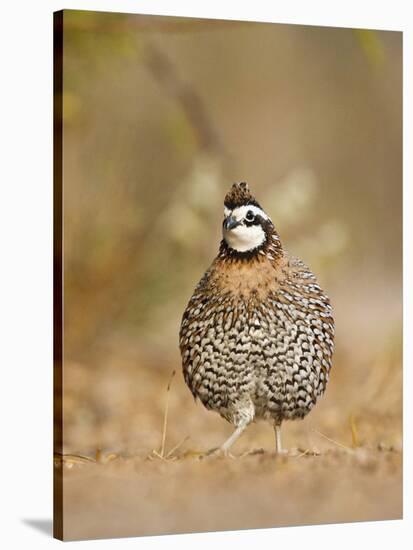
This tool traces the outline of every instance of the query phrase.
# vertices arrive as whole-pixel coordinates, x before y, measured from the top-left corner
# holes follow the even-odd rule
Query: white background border
[[[52,515],[52,151],[52,12],[63,8],[191,16],[351,27],[404,30],[404,260],[405,408],[405,465],[412,464],[410,431],[412,414],[411,399],[412,378],[409,372],[412,354],[411,306],[413,299],[410,282],[413,276],[412,263],[411,215],[412,197],[411,185],[412,125],[412,19],[408,1],[336,0],[291,0],[282,3],[256,0],[242,4],[225,0],[202,2],[179,1],[97,0],[71,1],[43,0],[39,2],[16,0],[2,4],[0,36],[0,131],[1,141],[0,180],[0,288],[1,460],[0,464],[1,540],[3,548],[47,548],[61,543],[28,525],[24,520],[50,519]],[[404,520],[400,521],[251,531],[68,543],[68,546],[108,548],[138,547],[145,549],[172,548],[187,549],[226,545],[290,548],[346,549],[353,544],[357,547],[387,548],[391,546],[407,547],[403,540],[412,540],[411,474],[406,466]]]

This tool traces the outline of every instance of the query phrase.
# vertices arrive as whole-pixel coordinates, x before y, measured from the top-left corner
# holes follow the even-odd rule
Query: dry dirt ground
[[[69,461],[64,467],[64,531],[66,540],[78,539],[243,529],[312,524],[395,519],[402,517],[402,494],[401,455],[399,451],[360,448],[354,451],[331,449],[318,456],[301,455],[288,457],[276,457],[269,452],[265,452],[223,459],[214,457],[202,458],[189,453],[167,460],[143,457],[100,457],[101,463],[78,463],[68,467]]]
[[[104,368],[97,370],[81,364],[65,365],[65,408],[64,457],[56,456],[55,471],[63,473],[64,538],[68,540],[273,527],[280,526],[394,519],[402,518],[402,447],[401,388],[400,365],[398,361],[381,366],[365,365],[359,377],[338,363],[326,395],[305,420],[283,424],[283,444],[292,451],[288,456],[274,456],[274,438],[271,426],[261,422],[250,426],[232,448],[234,457],[203,456],[208,449],[222,443],[231,432],[231,427],[217,415],[205,410],[200,403],[194,403],[178,369],[168,394],[166,388],[171,371],[179,365],[174,357],[159,369],[157,359],[139,358],[140,369],[136,369],[136,358],[111,365],[108,356]],[[164,414],[168,400],[167,426],[164,432]],[[166,439],[162,453],[163,433]],[[371,370],[373,378],[366,376]]]

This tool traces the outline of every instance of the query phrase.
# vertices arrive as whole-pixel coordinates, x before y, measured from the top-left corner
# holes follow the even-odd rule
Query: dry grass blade
[[[177,444],[167,453],[166,458],[168,458],[179,448],[187,441],[191,438],[188,436],[187,436],[184,438]]]
[[[155,450],[153,450],[152,453],[154,455],[158,458],[164,461],[167,461],[166,457],[165,457],[159,453]]]
[[[94,458],[83,455],[71,454],[64,454],[56,453],[55,456],[55,460],[58,460],[65,463],[79,463],[77,464],[84,463],[94,463],[96,462]]]
[[[310,450],[308,449],[304,449],[306,450],[303,450],[298,454],[294,456],[291,457],[294,458],[294,459],[303,457],[309,454],[310,452]]]
[[[316,433],[325,439],[333,444],[342,448],[351,453],[355,452],[349,447],[345,445],[330,438],[321,432],[315,429],[311,430]]]
[[[352,447],[354,448],[359,447],[359,441],[357,428],[355,420],[354,415],[350,415],[350,425],[352,437]]]
[[[263,448],[259,448],[257,449],[250,450],[243,452],[240,456],[239,454],[239,458],[243,458],[247,456],[252,456],[263,455],[265,454],[265,450]]]
[[[169,398],[172,381],[175,375],[176,370],[173,370],[170,378],[168,383],[167,390],[165,409],[163,423],[162,439],[161,444],[161,448],[159,454],[164,459],[165,451],[166,436],[167,428],[168,415],[169,403]]]

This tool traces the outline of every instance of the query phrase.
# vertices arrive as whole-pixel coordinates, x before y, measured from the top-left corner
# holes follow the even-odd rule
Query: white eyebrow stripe
[[[231,214],[231,210],[224,206],[224,216],[227,217]]]
[[[244,206],[239,207],[235,208],[232,212],[232,215],[239,221],[242,219],[244,219],[248,211],[253,211],[254,215],[258,215],[265,219],[269,220],[269,216],[260,208],[254,205],[246,205]]]

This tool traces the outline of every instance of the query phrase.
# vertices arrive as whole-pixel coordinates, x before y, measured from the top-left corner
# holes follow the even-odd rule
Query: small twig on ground
[[[352,453],[353,451],[354,450],[345,445],[330,438],[321,432],[315,429],[312,429],[312,431],[316,433],[335,445],[340,447]]]
[[[304,450],[297,455],[292,457],[293,458],[300,458],[304,456],[305,456],[311,452],[309,451],[311,450],[307,449],[305,450]]]
[[[67,454],[55,453],[55,459],[58,459],[62,461],[83,462],[89,462],[94,463],[96,462],[95,458],[90,457],[88,456],[77,454]]]
[[[165,457],[164,457],[154,449],[153,449],[152,453],[157,457],[162,460],[166,461]]]
[[[155,450],[153,450],[152,453],[154,455],[158,458],[166,462],[168,462],[168,460],[175,460],[176,458],[177,457],[173,457],[169,459],[167,457],[163,456]]]

